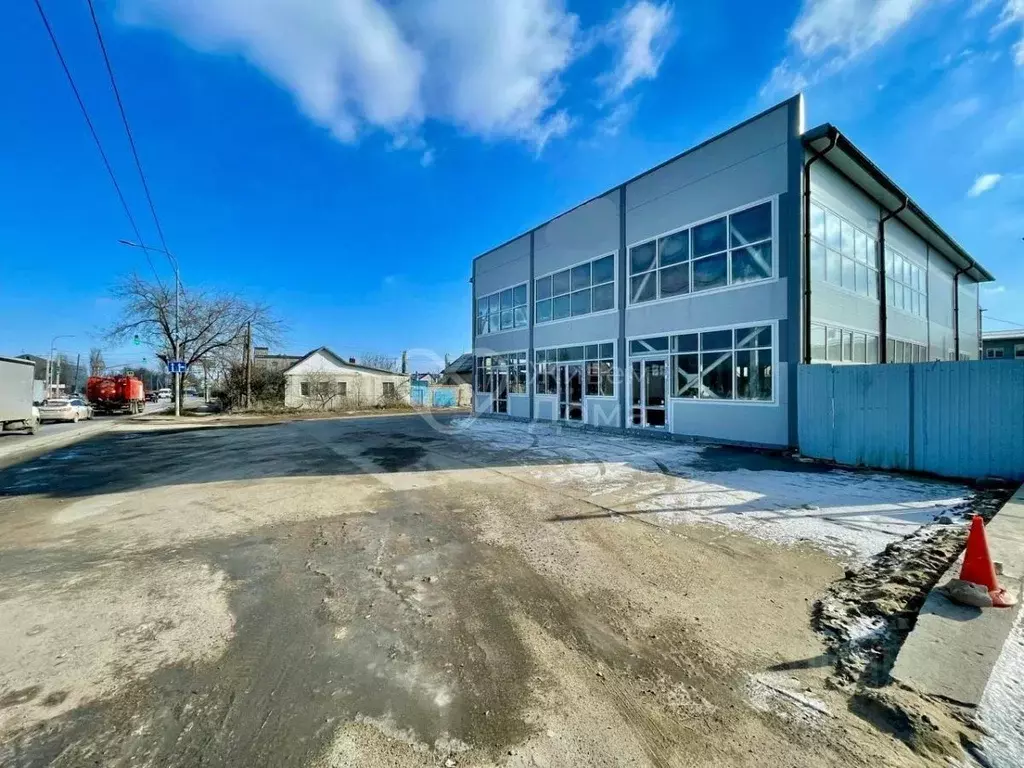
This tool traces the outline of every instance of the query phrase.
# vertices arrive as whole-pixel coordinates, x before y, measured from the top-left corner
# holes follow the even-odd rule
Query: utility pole
[[[247,323],[246,346],[245,354],[246,354],[245,376],[246,390],[246,397],[245,404],[247,409],[251,407],[251,373],[252,351],[251,321]]]
[[[77,390],[77,385],[80,368],[80,359],[81,355],[79,352],[76,358],[75,376],[73,382],[73,388]]]
[[[403,350],[401,354],[401,374],[407,374],[407,351]]]

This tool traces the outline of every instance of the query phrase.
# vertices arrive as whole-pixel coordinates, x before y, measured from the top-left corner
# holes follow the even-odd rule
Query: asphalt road
[[[40,448],[49,449],[48,444],[57,439],[59,443],[63,443],[63,438],[74,438],[74,433],[78,432],[87,433],[95,430],[104,422],[122,420],[129,417],[125,415],[96,415],[92,421],[41,424],[34,435],[30,435],[23,431],[0,431],[0,461],[6,456],[17,455]],[[146,403],[145,413],[150,414],[170,410],[173,406],[167,401],[156,403]]]

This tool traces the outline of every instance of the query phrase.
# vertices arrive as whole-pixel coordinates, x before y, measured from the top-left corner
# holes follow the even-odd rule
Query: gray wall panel
[[[530,418],[530,399],[528,395],[510,394],[508,397],[508,413],[512,416],[526,419]]]
[[[477,357],[486,356],[493,353],[499,354],[509,352],[520,351],[527,352],[529,345],[529,329],[524,328],[477,336],[474,351]]]
[[[569,345],[594,341],[615,341],[618,336],[618,314],[609,312],[597,315],[579,317],[574,319],[536,325],[534,329],[534,348],[540,348]]]
[[[535,230],[534,257],[534,272],[536,276],[544,275],[571,265],[617,251],[618,245],[619,220],[617,190],[584,205]]]
[[[529,280],[529,258],[530,254],[529,235],[524,235],[516,240],[476,260],[476,270],[474,288],[474,297],[485,296],[494,292]]]
[[[648,176],[626,186],[627,211],[626,216],[626,237],[628,245],[786,191],[788,186],[787,167],[788,148],[783,137],[780,145],[729,166],[723,166],[709,175],[694,174],[690,156],[679,159],[649,176],[659,176],[658,183],[648,183]],[[694,153],[698,155],[707,152],[716,154],[716,142]]]
[[[677,434],[748,444],[784,447],[789,445],[789,419],[787,406],[781,404],[773,406],[716,403],[686,400],[671,400],[673,432]]]
[[[617,398],[585,398],[585,420],[588,425],[604,427],[621,427],[621,422]]]
[[[762,322],[787,317],[787,280],[780,279],[715,293],[703,294],[699,293],[667,301],[631,306],[626,313],[626,336],[657,335],[671,332],[750,322]]]
[[[811,299],[812,311],[812,321],[878,334],[879,330],[879,302],[835,287],[825,282],[814,281],[812,285]]]
[[[823,159],[814,163],[811,167],[811,183],[812,197],[850,222],[874,236],[877,230],[880,215],[878,203],[868,197],[855,185]]]

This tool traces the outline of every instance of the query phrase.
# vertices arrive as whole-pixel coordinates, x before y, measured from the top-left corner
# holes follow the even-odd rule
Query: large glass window
[[[527,283],[478,298],[476,306],[476,330],[478,336],[528,326],[528,306]]]
[[[538,350],[535,354],[536,394],[557,395],[557,368],[559,363],[583,363],[585,372],[585,393],[589,396],[614,396],[615,367],[614,362],[614,343],[606,343]]]
[[[773,275],[772,202],[766,202],[732,214],[638,244],[629,250],[629,302],[635,304],[769,278]]]
[[[860,332],[825,324],[813,323],[811,327],[811,350],[812,362],[849,363],[879,363],[879,338],[876,334]]]
[[[811,203],[811,273],[812,279],[829,283],[868,298],[878,299],[878,271],[876,241],[871,235],[816,202]]]
[[[698,332],[677,336],[672,339],[673,363],[673,393],[675,397],[714,400],[740,400],[771,401],[773,397],[773,335],[771,326],[751,326],[727,330]]]
[[[887,245],[885,249],[886,283],[886,304],[911,314],[924,317],[927,313],[927,274],[924,268],[911,261]]]
[[[543,323],[613,309],[615,304],[614,287],[614,255],[609,255],[535,280],[535,323]]]

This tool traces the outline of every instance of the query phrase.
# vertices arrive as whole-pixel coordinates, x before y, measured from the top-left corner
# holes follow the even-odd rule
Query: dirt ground
[[[914,751],[851,707],[850,691],[835,685],[826,639],[812,627],[814,606],[844,574],[852,556],[821,541],[766,537],[709,520],[673,517],[651,504],[650,483],[692,483],[706,501],[711,474],[747,483],[734,516],[765,496],[762,471],[803,486],[824,481],[816,503],[866,504],[851,473],[830,473],[763,455],[668,446],[686,461],[582,463],[521,425],[523,446],[441,420],[404,416],[265,424],[223,422],[179,428],[134,423],[0,472],[0,764],[15,766],[765,766],[905,766],[946,764],[938,757]],[[903,486],[883,475],[901,510],[946,509],[962,488],[918,482]],[[646,441],[619,441],[628,454]],[[678,511],[680,486],[671,487],[671,502]]]

